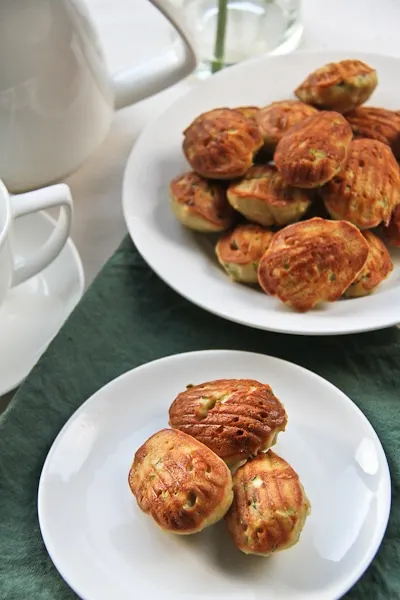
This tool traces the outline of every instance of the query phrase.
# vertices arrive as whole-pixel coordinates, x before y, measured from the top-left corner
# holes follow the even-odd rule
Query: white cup
[[[18,195],[10,198],[8,191],[3,182],[0,180],[0,305],[2,304],[9,289],[27,280],[41,271],[54,260],[63,248],[68,238],[72,219],[72,200],[69,188],[66,184],[60,184]],[[15,258],[12,248],[12,232],[14,220],[24,215],[57,206],[61,208],[56,226],[48,240],[31,256]]]
[[[145,64],[110,76],[107,70],[98,38],[88,13],[81,0],[0,0],[0,177],[11,192],[18,192],[38,188],[60,179],[76,169],[103,140],[107,134],[115,109],[134,103],[175,83],[193,70],[196,64],[195,54],[180,23],[180,15],[170,0],[149,0],[173,25],[179,36],[178,44]],[[130,0],[131,10],[135,12],[137,0]]]

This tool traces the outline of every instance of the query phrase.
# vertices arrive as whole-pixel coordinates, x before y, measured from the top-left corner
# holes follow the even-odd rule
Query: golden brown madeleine
[[[310,504],[298,475],[290,465],[281,457],[270,450],[266,453],[262,453],[247,462],[237,470],[233,477],[234,500],[225,518],[228,529],[237,547],[246,554],[255,554],[265,556],[291,547],[297,543],[310,511]]]
[[[260,261],[258,273],[259,283],[266,293],[277,297],[297,310],[304,312],[311,309],[320,302],[337,300],[358,276],[367,259],[369,249],[368,244],[360,231],[353,225],[345,221],[332,221],[317,217],[290,225],[275,234],[268,249]]]
[[[368,138],[377,140],[390,146],[394,155],[398,158],[400,157],[400,115],[395,111],[389,110],[382,108],[377,108],[376,107],[360,107],[350,112],[346,113],[346,117],[352,128],[354,136],[358,138]]]
[[[232,466],[269,447],[275,443],[278,433],[286,428],[287,416],[284,408],[269,386],[254,380],[242,379],[223,379],[188,387],[185,391],[179,394],[169,409],[169,421],[171,426],[191,435],[209,447],[228,464]]]
[[[397,204],[394,209],[392,213],[390,221],[388,227],[385,227],[383,230],[385,238],[392,246],[400,248],[400,204]]]
[[[273,153],[277,144],[281,138],[290,128],[304,120],[304,119],[317,113],[317,109],[300,101],[292,100],[281,101],[275,102],[259,110],[257,116],[257,120],[263,137],[265,150],[269,151]]]
[[[225,463],[207,447],[198,441],[182,432],[171,429],[163,429],[152,436],[137,450],[129,474],[128,482],[141,510],[152,517],[163,530],[179,534],[189,534],[197,532],[221,519],[229,508],[233,498],[231,473]]]
[[[184,132],[183,151],[191,167],[202,176],[214,179],[231,179],[243,176],[253,163],[254,156],[263,144],[261,133],[258,126],[253,119],[248,119],[235,109],[220,108],[205,113],[196,118]]]
[[[382,240],[370,231],[365,231],[363,234],[368,244],[369,248],[368,256],[363,268],[355,280],[345,292],[344,296],[349,298],[365,296],[371,293],[390,273],[393,269],[393,264],[389,253],[385,245]]]
[[[352,137],[352,131],[350,125],[343,116],[336,112],[320,111],[316,115],[309,117],[291,128],[279,141],[274,156],[274,161],[283,178],[289,185],[307,188],[313,188],[321,186],[334,177],[347,160],[348,150]]]
[[[236,215],[227,200],[226,190],[226,186],[219,182],[206,180],[195,172],[187,172],[173,179],[170,184],[170,199],[171,207],[175,215],[182,224],[194,230],[205,232],[217,232],[227,230],[233,223]]]
[[[309,104],[343,113],[353,109],[364,103],[371,95],[377,85],[378,81],[376,70],[359,60],[344,60],[336,63],[329,63],[311,73],[295,91],[295,95],[302,101]]]
[[[255,106],[241,106],[239,107],[235,107],[234,111],[235,110],[239,112],[246,118],[255,120],[260,110],[260,108]]]
[[[231,278],[235,281],[246,283],[258,283],[258,275],[257,275],[259,260],[267,249],[271,241],[274,234],[273,232],[255,224],[241,224],[231,231],[223,235],[218,241],[216,245],[216,253],[219,262]]]
[[[257,165],[250,168],[243,179],[230,185],[227,194],[228,200],[232,207],[251,221],[266,226],[276,225],[280,226],[297,221],[302,217],[310,206],[312,201],[310,191],[290,186],[284,181],[275,165]]]
[[[350,145],[349,157],[346,166],[320,191],[327,209],[332,218],[348,220],[361,229],[367,229],[376,227],[382,222],[387,225],[394,207],[399,202],[400,196],[400,187],[399,168],[391,150],[387,145],[376,140],[366,139],[355,139]]]

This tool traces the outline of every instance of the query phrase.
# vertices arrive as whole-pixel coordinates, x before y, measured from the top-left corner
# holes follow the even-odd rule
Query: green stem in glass
[[[226,32],[227,19],[228,5],[228,0],[218,0],[218,12],[217,31],[216,38],[214,55],[214,59],[211,65],[211,71],[213,74],[220,70],[224,67],[225,42]]]

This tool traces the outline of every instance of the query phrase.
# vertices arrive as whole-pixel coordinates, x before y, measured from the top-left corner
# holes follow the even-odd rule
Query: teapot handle
[[[168,87],[173,85],[191,73],[195,68],[197,63],[195,54],[187,34],[184,30],[176,10],[172,5],[165,6],[169,3],[164,0],[149,0],[171,23],[180,36],[183,43],[183,51],[179,57],[173,47],[143,65],[116,73],[112,78],[115,97],[115,108],[118,109],[137,102],[147,97],[157,93]]]

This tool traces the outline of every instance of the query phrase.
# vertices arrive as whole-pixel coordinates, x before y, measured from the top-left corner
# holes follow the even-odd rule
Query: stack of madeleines
[[[266,556],[294,545],[298,540],[310,510],[310,504],[297,474],[285,460],[270,450],[280,432],[286,430],[287,416],[284,407],[268,385],[249,379],[222,379],[190,386],[176,397],[169,409],[169,423],[172,428],[166,428],[154,434],[137,450],[129,474],[129,485],[142,511],[152,516],[155,522],[165,531],[178,534],[190,534],[198,532],[225,517],[227,527],[237,547],[244,553]]]
[[[298,100],[277,101],[263,108],[250,106],[214,109],[198,116],[184,131],[183,151],[193,171],[179,175],[170,184],[171,209],[182,224],[199,232],[225,232],[216,245],[216,254],[221,265],[234,281],[260,285],[264,291],[300,311],[311,310],[317,303],[370,294],[392,271],[393,265],[382,236],[392,245],[400,247],[400,175],[397,160],[400,156],[400,111],[360,106],[370,97],[378,82],[376,70],[358,60],[345,60],[338,63],[330,63],[310,74],[295,91]]]

